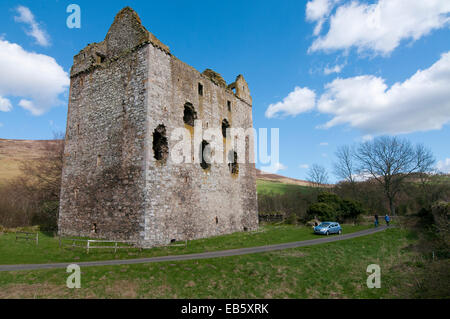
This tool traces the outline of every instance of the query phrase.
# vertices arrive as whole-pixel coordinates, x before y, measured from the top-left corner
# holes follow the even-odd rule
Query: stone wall
[[[143,27],[137,13],[126,7],[116,17],[104,41],[90,45],[75,56],[71,74],[71,81],[62,185],[59,227],[61,234],[91,236],[119,239],[139,240],[144,247],[168,243],[172,240],[192,239],[239,231],[256,229],[258,225],[254,163],[239,164],[239,174],[231,174],[228,163],[213,164],[206,170],[197,163],[174,163],[170,156],[162,160],[156,159],[153,144],[154,132],[165,128],[169,153],[180,140],[171,140],[171,133],[178,127],[194,130],[183,122],[184,105],[190,102],[204,128],[217,128],[220,135],[222,120],[226,119],[231,127],[252,128],[252,113],[250,92],[242,75],[228,87],[220,75],[209,69],[202,74],[173,56],[169,49]],[[194,157],[201,141],[192,141]],[[254,148],[250,139],[246,145],[247,151]],[[199,84],[202,85],[203,94],[199,94]]]

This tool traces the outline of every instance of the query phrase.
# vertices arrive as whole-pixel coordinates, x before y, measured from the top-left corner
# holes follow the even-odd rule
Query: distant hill
[[[296,179],[276,174],[269,173],[256,169],[256,176],[258,180],[268,181],[294,185],[305,186],[309,187],[313,186],[311,182],[303,180]]]
[[[54,141],[50,140],[22,140],[0,139],[0,184],[20,175],[20,171],[19,167],[21,162],[25,160],[31,160],[40,158],[45,156],[48,145]]]
[[[25,160],[31,160],[40,158],[46,155],[46,150],[49,144],[53,142],[53,140],[22,140],[0,139],[0,184],[19,175],[20,171],[19,167],[21,162]],[[277,189],[281,191],[283,189],[295,189],[295,187],[277,185],[274,183],[309,187],[313,186],[310,182],[283,176],[278,174],[266,173],[256,168],[256,177],[259,182],[257,187],[270,188]]]

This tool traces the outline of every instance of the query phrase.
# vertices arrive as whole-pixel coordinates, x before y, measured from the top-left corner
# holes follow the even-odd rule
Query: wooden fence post
[[[90,240],[88,240],[87,243],[87,254],[89,254]]]
[[[39,234],[37,231],[36,236],[36,246],[38,246],[39,238]]]

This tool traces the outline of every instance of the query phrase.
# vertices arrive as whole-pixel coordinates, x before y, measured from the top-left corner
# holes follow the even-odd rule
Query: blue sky
[[[384,134],[399,135],[431,148],[442,171],[450,172],[450,53],[450,5],[448,0],[413,1],[409,0],[349,1],[337,0],[287,1],[118,1],[1,1],[0,6],[0,69],[0,106],[0,138],[21,139],[50,139],[55,131],[65,131],[68,93],[67,77],[74,55],[89,43],[102,41],[117,12],[128,4],[138,13],[145,27],[171,48],[172,54],[201,71],[209,67],[220,73],[229,84],[241,73],[245,76],[252,94],[254,126],[258,128],[280,128],[280,174],[305,180],[308,166],[317,163],[331,170],[336,148],[343,144],[352,144]],[[81,7],[81,29],[68,29],[66,8],[73,2]],[[42,61],[42,68],[28,69],[29,61]]]

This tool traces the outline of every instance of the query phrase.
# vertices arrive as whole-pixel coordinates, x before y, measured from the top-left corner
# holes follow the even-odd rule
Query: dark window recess
[[[197,118],[197,115],[193,106],[191,103],[186,103],[184,107],[184,113],[183,120],[185,124],[192,126],[194,126],[194,122]]]
[[[222,122],[222,134],[225,139],[227,136],[227,129],[230,128],[229,122],[225,119]]]
[[[227,107],[229,112],[231,112],[231,102],[229,101],[227,101]]]
[[[201,96],[203,96],[203,85],[200,83],[198,83],[198,94]]]
[[[203,140],[201,144],[200,151],[201,152],[200,155],[201,161],[200,166],[204,169],[209,169],[211,166],[211,148],[209,143],[204,140]]]
[[[218,217],[216,215],[215,220],[216,224],[218,224]]]
[[[249,230],[247,229],[249,228],[245,227],[243,229],[245,232]]]
[[[170,239],[172,240],[169,242],[174,243],[176,242],[176,239]]]
[[[157,160],[162,161],[166,161],[168,156],[168,143],[166,135],[166,129],[164,125],[160,125],[154,130],[153,135],[153,144],[154,158]]]
[[[231,174],[238,175],[239,172],[238,159],[237,153],[233,151],[230,151],[228,156],[228,160],[229,164],[228,163],[229,169]]]
[[[97,233],[98,229],[97,231],[97,224],[95,223],[93,223],[92,227],[92,231],[93,233]]]

